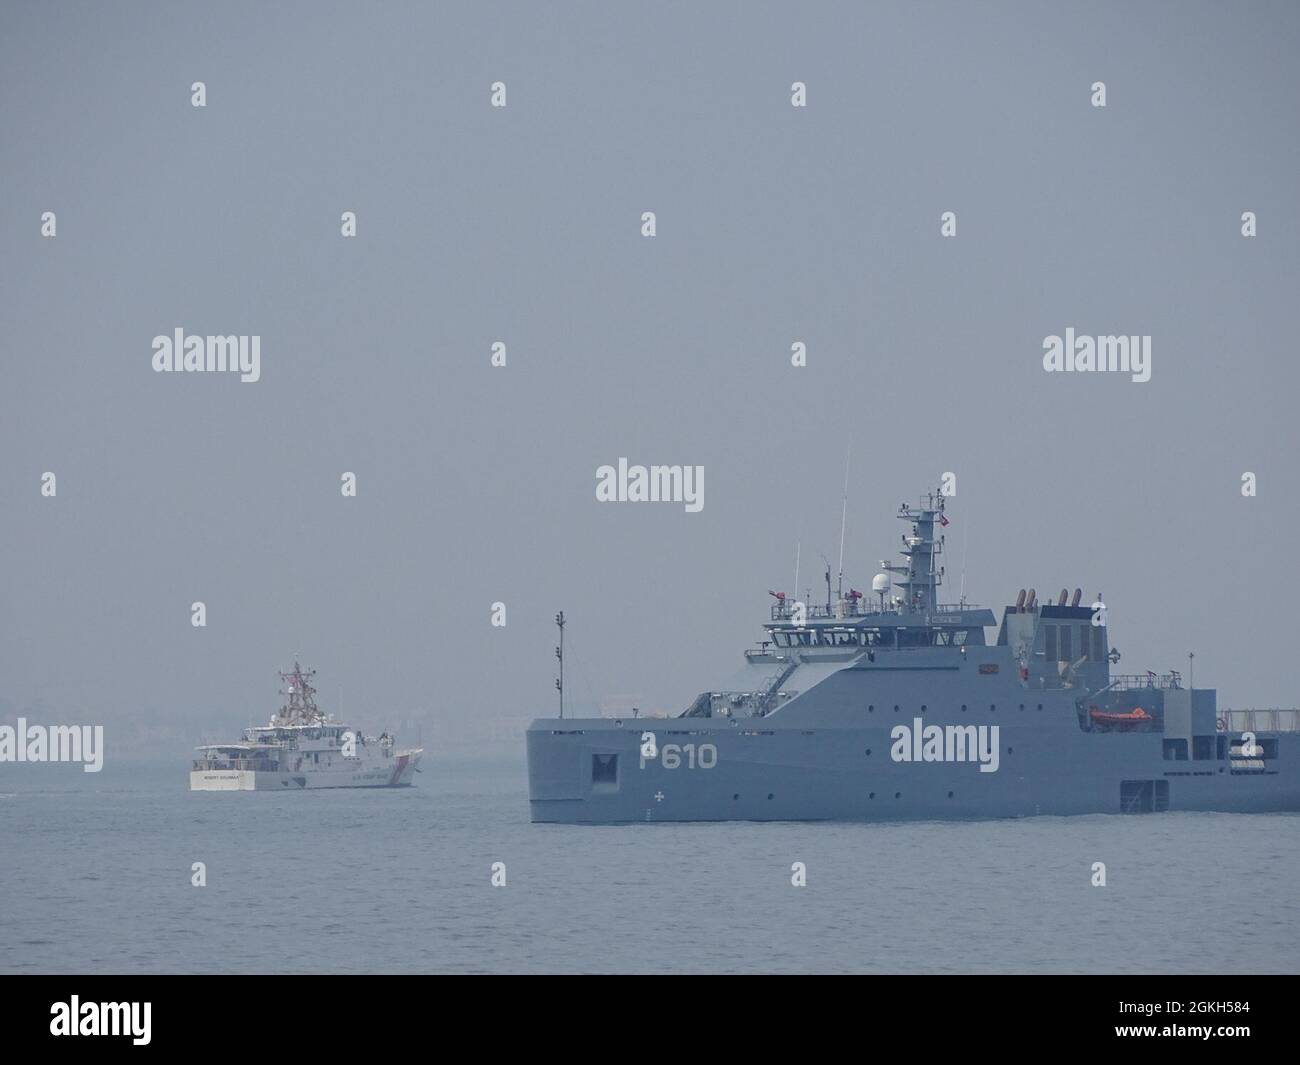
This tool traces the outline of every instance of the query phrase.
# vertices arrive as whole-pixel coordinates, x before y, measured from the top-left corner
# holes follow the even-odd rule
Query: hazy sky
[[[862,588],[898,544],[897,506],[955,471],[944,599],[956,600],[963,552],[968,600],[1000,609],[1023,586],[1104,592],[1123,671],[1180,669],[1195,649],[1197,684],[1218,687],[1221,706],[1295,706],[1296,339],[1300,9],[1294,3],[984,4],[15,4],[0,8],[0,271],[1,717],[106,724],[111,758],[141,725],[174,724],[177,747],[266,718],[294,653],[320,670],[321,703],[373,728],[419,719],[426,743],[523,745],[522,720],[554,711],[554,611],[568,615],[570,704],[676,710],[730,673],[767,616],[768,588],[792,591],[796,541],[802,541],[801,585],[818,587],[819,552],[836,561],[845,450],[852,443],[845,578]],[[261,336],[261,378],[152,372],[151,339],[176,330]],[[1065,332],[1152,336],[1152,379],[1043,372],[1043,338]],[[597,503],[595,469],[618,460],[705,466],[705,506]],[[791,107],[791,82],[807,82],[807,108]],[[957,212],[957,236],[940,237],[941,212]],[[493,601],[507,603],[506,628],[488,624]],[[507,84],[507,107],[489,106],[492,82]],[[344,470],[358,474],[356,499],[339,493]],[[190,625],[191,602],[207,604],[207,627]],[[1240,235],[1245,210],[1257,212],[1258,237]],[[790,366],[794,341],[808,344],[808,366]],[[192,82],[206,82],[207,107],[191,107]],[[340,236],[340,213],[351,210],[359,236]],[[656,212],[657,236],[641,236],[641,212]],[[1107,107],[1090,106],[1093,82],[1106,82]],[[507,344],[508,366],[488,364],[496,340]],[[41,237],[44,211],[57,213],[57,237]],[[1258,475],[1258,497],[1241,496],[1245,471]],[[41,496],[43,472],[57,474],[57,497]]]

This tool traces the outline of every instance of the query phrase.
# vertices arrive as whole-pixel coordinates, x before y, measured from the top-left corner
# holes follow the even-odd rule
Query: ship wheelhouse
[[[195,749],[201,753],[194,761],[192,768],[197,771],[237,770],[242,771],[271,772],[279,770],[281,746],[276,744],[249,742],[250,743],[201,745]]]
[[[940,604],[937,599],[944,572],[936,563],[944,548],[943,528],[950,524],[944,514],[944,496],[930,492],[917,507],[901,505],[896,516],[911,525],[904,537],[901,564],[881,563],[883,572],[873,578],[871,598],[851,588],[833,597],[830,568],[826,569],[826,599],[823,605],[794,600],[782,592],[768,592],[775,599],[765,628],[769,638],[745,653],[747,668],[734,687],[701,694],[681,717],[740,716],[765,717],[855,661],[877,663],[877,657],[920,651],[965,656],[968,649],[988,647],[985,630],[997,624],[992,611],[970,603]]]
[[[869,621],[853,626],[838,624],[795,626],[769,626],[770,645],[779,648],[888,648],[985,646],[984,626],[971,623],[973,619],[956,624],[921,624],[919,618],[910,622],[895,616],[875,624]]]

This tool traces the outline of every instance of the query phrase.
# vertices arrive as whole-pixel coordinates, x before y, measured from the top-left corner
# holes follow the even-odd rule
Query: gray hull
[[[915,507],[900,505],[897,516],[910,526],[900,562],[872,580],[874,605],[853,589],[833,602],[828,568],[826,606],[811,606],[774,591],[766,640],[746,653],[741,674],[719,689],[705,691],[675,719],[537,719],[526,734],[533,821],[575,823],[743,820],[879,820],[983,818],[1179,811],[1300,811],[1300,713],[1218,712],[1216,691],[1185,686],[1179,673],[1111,675],[1121,653],[1110,645],[1105,603],[1081,605],[1082,589],[1040,605],[1032,588],[1005,608],[994,644],[985,639],[996,623],[993,612],[964,602],[942,606],[937,599],[947,499],[931,492]]]
[[[713,769],[666,769],[657,761],[640,768],[638,745],[641,728],[614,730],[608,720],[537,721],[528,733],[531,820],[536,822],[585,823],[745,820],[880,820],[985,818],[1184,810],[1262,812],[1300,809],[1300,786],[1294,777],[1232,771],[1222,763],[1182,763],[1175,769],[1161,759],[1159,737],[1137,738],[1136,744],[1114,735],[1089,745],[1067,736],[1052,744],[1050,731],[1011,725],[1003,728],[1004,762],[997,774],[981,774],[974,765],[895,763],[888,758],[889,735],[886,729],[829,730],[806,736],[773,729],[770,735],[743,737],[730,730],[700,730],[693,739],[716,744],[719,758]],[[617,785],[593,785],[587,768],[594,753],[620,752]],[[1125,782],[1167,781],[1167,798],[1160,803],[1153,787],[1149,809],[1139,788],[1125,790]],[[1294,766],[1298,756],[1296,738],[1282,737],[1281,758]],[[663,732],[665,742],[685,738]]]
[[[1017,682],[979,674],[979,663],[1001,658],[996,647],[976,648],[954,668],[934,651],[896,652],[914,659],[906,670],[892,665],[848,666],[765,718],[540,719],[527,730],[531,818],[537,822],[582,823],[743,820],[884,820],[985,818],[1184,810],[1253,812],[1300,810],[1300,737],[1293,733],[1256,734],[1267,758],[1242,758],[1242,734],[1217,730],[1213,692],[1132,692],[1126,704],[1163,710],[1160,729],[1146,732],[1090,731],[1071,693],[1031,691]],[[914,730],[918,719],[926,726],[996,726],[997,769],[983,769],[978,761],[913,760],[916,743],[896,739],[899,724]],[[655,757],[641,757],[645,734],[653,733]],[[1178,702],[1195,704],[1194,713],[1176,714]]]

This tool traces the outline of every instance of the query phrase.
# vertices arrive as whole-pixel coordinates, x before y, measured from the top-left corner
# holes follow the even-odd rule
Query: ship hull
[[[607,719],[535,721],[527,734],[531,819],[535,822],[591,824],[678,821],[862,821],[949,820],[1174,810],[1260,812],[1300,810],[1300,737],[1289,733],[1273,737],[1269,761],[1225,757],[1166,761],[1160,734],[1084,733],[1071,719],[1055,725],[1033,711],[1023,726],[1009,713],[998,725],[996,770],[971,762],[913,760],[910,740],[901,751],[893,715],[879,727],[806,729],[779,727],[773,719],[747,725],[680,719],[614,723]],[[642,741],[648,730],[655,733],[656,757],[643,758]],[[664,759],[665,744],[673,745],[672,758]]]
[[[1105,603],[1081,604],[1082,588],[1040,605],[1032,588],[1006,607],[993,645],[985,637],[997,623],[993,611],[966,602],[938,604],[947,493],[928,492],[917,509],[903,503],[895,516],[910,524],[901,564],[885,564],[871,583],[880,601],[869,607],[855,590],[833,603],[828,566],[826,605],[794,601],[775,591],[765,641],[745,652],[743,668],[723,685],[703,691],[674,718],[538,719],[527,731],[531,818],[537,822],[612,823],[671,821],[902,821],[1179,811],[1300,811],[1300,710],[1227,710],[1220,716],[1215,689],[1197,689],[1177,672],[1111,675],[1122,655],[1111,646]]]
[[[339,760],[327,767],[301,766],[296,770],[257,771],[249,769],[195,769],[190,772],[190,791],[290,791],[347,788],[402,787],[411,785],[423,751],[397,752],[393,757],[358,765],[355,760]]]

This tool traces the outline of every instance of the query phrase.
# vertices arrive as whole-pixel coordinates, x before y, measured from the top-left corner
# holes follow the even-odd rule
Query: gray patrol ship
[[[854,590],[832,597],[828,566],[826,603],[813,606],[774,591],[766,640],[745,653],[745,666],[730,685],[702,693],[676,718],[536,719],[526,733],[532,821],[586,823],[740,820],[864,820],[951,819],[1183,810],[1256,812],[1300,809],[1300,714],[1295,710],[1217,710],[1215,690],[1186,687],[1179,673],[1117,675],[1102,598],[1082,606],[1080,588],[1049,603],[1022,589],[997,624],[993,611],[967,603],[938,604],[946,498],[935,492],[896,514],[908,525],[900,565],[884,565],[868,597]]]

